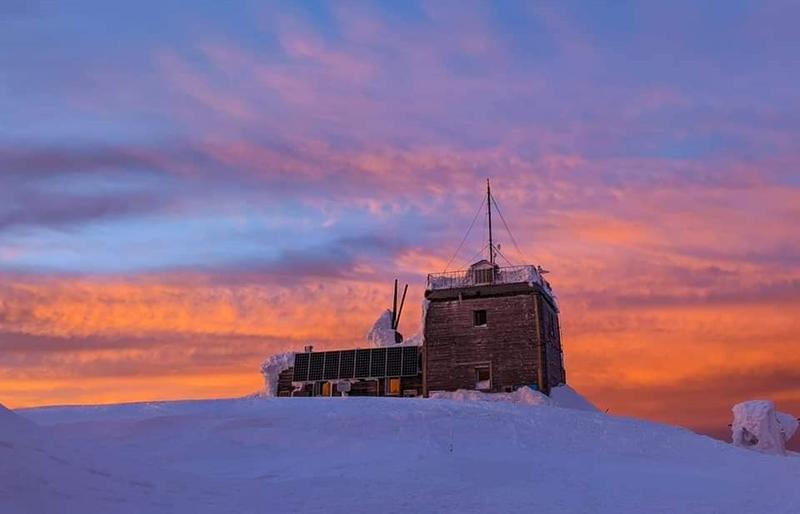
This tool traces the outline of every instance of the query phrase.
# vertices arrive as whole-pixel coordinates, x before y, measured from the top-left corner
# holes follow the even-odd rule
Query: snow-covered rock
[[[262,364],[261,369],[265,382],[264,394],[267,396],[276,396],[278,392],[278,379],[281,372],[294,365],[294,352],[286,352],[273,355],[266,359]]]
[[[751,449],[766,453],[781,455],[786,455],[786,444],[796,431],[798,427],[798,420],[790,415],[777,412],[773,402],[766,400],[756,400],[739,403],[732,408],[734,419],[732,425],[732,441],[735,446]]]

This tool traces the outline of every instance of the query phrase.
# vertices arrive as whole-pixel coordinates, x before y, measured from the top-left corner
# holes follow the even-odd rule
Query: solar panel
[[[293,381],[306,381],[308,378],[309,365],[309,361],[310,353],[297,353],[295,355],[293,377]]]
[[[330,380],[339,378],[339,371],[340,351],[334,351],[325,353],[324,376],[325,380]]]
[[[401,375],[402,365],[402,347],[391,347],[387,349],[386,368],[385,376],[394,377],[398,377]]]
[[[292,380],[300,382],[358,378],[372,378],[410,376],[416,376],[419,372],[419,348],[416,346],[398,347],[303,353],[296,353]]]
[[[370,376],[375,377],[381,377],[385,376],[386,366],[386,348],[378,348],[372,350],[372,355],[370,372]]]
[[[323,370],[325,353],[311,353],[308,380],[323,380]]]
[[[355,359],[356,351],[354,350],[341,351],[340,361],[340,365],[339,378],[345,379],[354,377],[355,365]]]
[[[355,378],[365,378],[370,376],[370,364],[371,350],[356,350],[355,371]]]
[[[402,367],[402,376],[414,376],[419,373],[418,364],[418,347],[413,346],[402,347],[403,352]]]

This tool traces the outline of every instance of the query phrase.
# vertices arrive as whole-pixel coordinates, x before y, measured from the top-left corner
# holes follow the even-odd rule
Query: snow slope
[[[525,403],[352,397],[348,398],[256,398],[83,407],[56,407],[22,411],[56,447],[24,449],[26,474],[19,489],[0,482],[0,513],[231,512],[246,513],[323,512],[328,514],[362,512],[548,512],[640,513],[653,512],[800,513],[800,458],[771,456],[744,450],[682,429],[588,411]],[[0,476],[9,477],[19,468],[19,455],[0,459]]]

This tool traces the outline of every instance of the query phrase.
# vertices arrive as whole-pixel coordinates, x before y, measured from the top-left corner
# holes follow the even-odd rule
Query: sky
[[[800,39],[795,28],[800,3],[779,1],[573,2],[159,2],[112,3],[100,1],[48,2],[0,0],[0,401],[9,407],[236,396],[254,392],[263,385],[258,364],[271,353],[302,348],[343,348],[360,345],[373,320],[390,304],[393,278],[410,283],[409,300],[400,328],[408,335],[418,331],[426,273],[466,267],[483,245],[482,217],[461,250],[452,258],[481,201],[487,176],[519,248],[503,230],[495,232],[508,262],[542,264],[559,298],[568,381],[605,411],[683,425],[706,433],[725,433],[733,403],[752,398],[772,398],[781,409],[800,414]]]

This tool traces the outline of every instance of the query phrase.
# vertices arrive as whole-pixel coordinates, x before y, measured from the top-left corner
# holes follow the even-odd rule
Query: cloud
[[[30,193],[18,195],[4,207],[0,209],[0,232],[12,227],[31,226],[50,228],[57,228],[85,222],[91,222],[139,214],[151,214],[163,206],[163,201],[157,196],[139,193],[126,193],[114,195],[90,196],[43,194]]]

